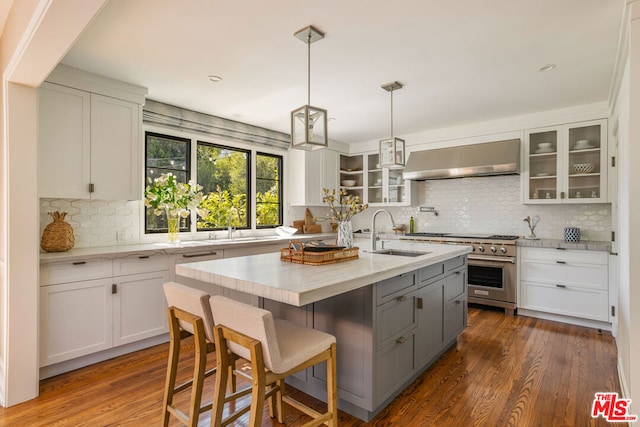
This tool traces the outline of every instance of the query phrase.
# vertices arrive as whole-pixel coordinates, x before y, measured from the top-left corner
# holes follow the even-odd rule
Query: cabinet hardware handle
[[[408,298],[404,295],[400,296],[395,299],[400,302],[404,301]]]
[[[457,275],[461,275],[461,271],[456,271],[455,274]]]
[[[423,309],[423,298],[419,297],[417,299],[417,309]]]
[[[147,259],[151,257],[148,255],[144,255],[146,256],[138,256],[139,259]]]
[[[75,261],[77,262],[73,262],[72,265],[82,265],[86,264],[86,261]]]
[[[112,288],[111,293],[113,294],[117,294],[117,284],[113,283],[115,284],[112,284]]]
[[[566,261],[556,261],[557,264],[566,264]]]
[[[89,193],[91,193],[95,192],[95,187],[94,183],[89,183]]]
[[[454,302],[458,305],[462,303],[462,300],[459,300],[459,299]]]
[[[190,258],[206,256],[212,255],[216,255],[218,253],[214,252],[207,252],[205,253],[187,254],[183,254],[182,257],[185,258]]]
[[[556,287],[559,288],[566,288],[566,285],[560,284],[556,284]]]
[[[556,250],[562,250],[563,251],[567,249],[562,247],[561,247],[557,247]]]
[[[396,341],[396,343],[402,344],[403,343],[407,340],[407,338],[403,336],[399,337]]]
[[[564,199],[565,197],[565,192],[561,192],[561,197],[559,198]]]

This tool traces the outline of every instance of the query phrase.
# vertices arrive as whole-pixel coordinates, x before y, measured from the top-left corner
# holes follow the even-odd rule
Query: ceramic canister
[[[580,229],[577,227],[566,227],[564,230],[564,238],[565,242],[579,242],[580,240]]]

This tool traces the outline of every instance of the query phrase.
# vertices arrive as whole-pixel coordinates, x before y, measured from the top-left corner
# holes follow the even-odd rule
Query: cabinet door
[[[94,185],[94,191],[91,195],[92,199],[119,200],[137,200],[141,198],[141,177],[140,154],[141,148],[140,119],[140,105],[130,102],[91,93],[91,181]]]
[[[467,299],[466,294],[462,294],[453,300],[445,303],[444,312],[444,339],[445,345],[456,338],[458,334],[464,330],[467,324]]]
[[[397,338],[397,339],[377,352],[376,398],[374,404],[375,407],[380,404],[395,392],[402,384],[408,380],[416,368],[415,359],[415,329],[410,332]]]
[[[417,320],[416,347],[416,354],[417,366],[423,366],[441,350],[443,343],[443,312],[445,279],[441,279],[433,283],[418,290],[416,305]]]
[[[167,307],[163,289],[163,284],[169,280],[168,270],[159,272],[138,274],[113,278],[117,288],[114,301],[114,332],[113,341],[115,346],[126,344],[168,332]]]
[[[50,198],[89,198],[90,171],[90,94],[80,90],[44,82],[39,90],[39,133],[38,156],[39,196]]]
[[[607,157],[606,120],[593,121],[580,123],[575,125],[567,126],[566,134],[567,140],[565,162],[564,168],[567,172],[567,178],[563,189],[566,203],[585,203],[606,202],[607,178]]]
[[[558,203],[560,200],[562,184],[562,167],[563,143],[561,126],[531,130],[525,131],[525,171],[524,175],[525,201],[535,203]]]
[[[107,349],[112,347],[112,302],[111,287],[112,283],[110,278],[40,287],[40,366],[46,366]]]

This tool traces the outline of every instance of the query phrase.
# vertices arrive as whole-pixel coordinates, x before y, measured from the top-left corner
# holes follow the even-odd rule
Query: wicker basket
[[[53,218],[53,222],[47,225],[44,230],[42,235],[40,247],[45,251],[50,252],[63,252],[73,248],[75,241],[73,229],[70,224],[64,221],[65,217],[67,213],[57,211],[48,213]]]
[[[359,248],[355,247],[346,249],[342,249],[330,250],[322,252],[317,252],[305,251],[303,242],[290,242],[288,248],[281,249],[281,253],[280,260],[289,262],[310,265],[322,265],[346,261],[359,258],[358,254]]]

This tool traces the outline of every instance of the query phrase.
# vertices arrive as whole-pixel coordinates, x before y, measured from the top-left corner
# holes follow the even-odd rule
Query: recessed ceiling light
[[[556,65],[554,64],[547,64],[538,68],[538,71],[541,72],[545,72],[550,71],[556,68]]]
[[[208,77],[209,81],[216,83],[220,82],[224,79],[222,77],[215,75],[209,75]]]

